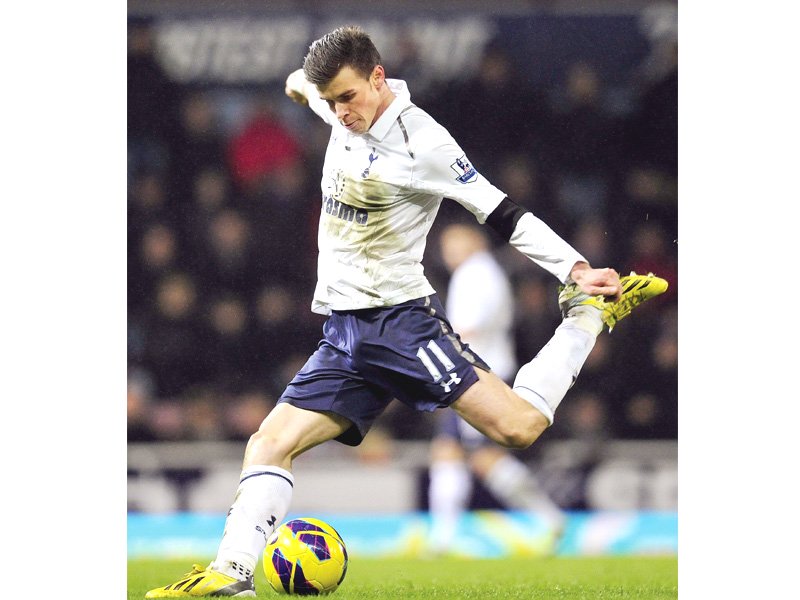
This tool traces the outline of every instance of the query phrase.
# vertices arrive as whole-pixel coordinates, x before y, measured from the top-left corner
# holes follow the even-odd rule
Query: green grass
[[[608,599],[649,600],[678,599],[677,557],[641,557],[565,558],[559,557],[543,559],[518,558],[493,560],[444,559],[381,559],[351,558],[347,576],[333,597],[337,600],[441,599],[556,600],[604,600]],[[171,583],[190,569],[192,561],[144,560],[128,561],[128,599],[141,600],[148,589]],[[267,584],[260,566],[256,576],[256,590],[259,598],[280,598]],[[207,565],[207,560],[194,560]]]

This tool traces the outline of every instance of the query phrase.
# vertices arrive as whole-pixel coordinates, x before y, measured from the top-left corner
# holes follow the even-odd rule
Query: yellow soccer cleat
[[[222,596],[241,597],[256,597],[253,576],[243,581],[208,568],[204,568],[196,563],[190,572],[174,583],[161,588],[152,589],[145,595],[145,599]]]
[[[601,318],[611,331],[618,321],[629,315],[634,308],[644,302],[665,292],[668,287],[667,281],[650,273],[641,276],[632,271],[629,276],[621,277],[622,293],[621,299],[616,302],[608,302],[601,296],[590,296],[581,291],[575,283],[565,286],[561,286],[559,296],[559,305],[565,318],[572,308],[583,305],[593,306],[601,311]]]

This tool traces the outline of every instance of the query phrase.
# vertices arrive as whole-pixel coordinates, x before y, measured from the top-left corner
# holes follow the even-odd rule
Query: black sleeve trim
[[[487,218],[485,223],[499,234],[504,240],[509,241],[513,233],[520,218],[529,211],[515,203],[506,197],[500,203]]]

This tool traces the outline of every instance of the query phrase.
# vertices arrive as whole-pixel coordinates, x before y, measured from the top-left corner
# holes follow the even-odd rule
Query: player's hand
[[[306,83],[302,68],[299,69],[288,75],[285,86],[285,94],[294,101],[304,106],[308,104],[308,101],[303,91]]]
[[[571,278],[582,291],[592,296],[603,295],[606,300],[617,302],[621,297],[622,290],[618,272],[610,268],[605,268],[597,269],[590,267],[587,263],[579,262],[573,268],[570,274]]]

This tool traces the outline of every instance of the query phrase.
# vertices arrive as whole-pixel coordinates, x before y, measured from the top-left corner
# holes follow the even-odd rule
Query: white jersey
[[[333,127],[324,162],[322,181],[322,205],[318,239],[319,250],[318,279],[311,310],[326,315],[332,310],[346,310],[390,306],[435,293],[423,272],[422,260],[427,236],[444,196],[456,200],[475,215],[481,224],[506,196],[474,170],[463,151],[448,132],[424,111],[412,104],[405,81],[386,79],[395,98],[366,134],[354,135],[339,123],[324,101],[315,93],[307,94],[310,107]]]
[[[512,287],[506,274],[489,251],[482,251],[474,254],[455,269],[449,281],[446,304],[446,312],[451,325],[500,378],[508,381],[516,372],[517,368],[512,331],[514,304]]]

